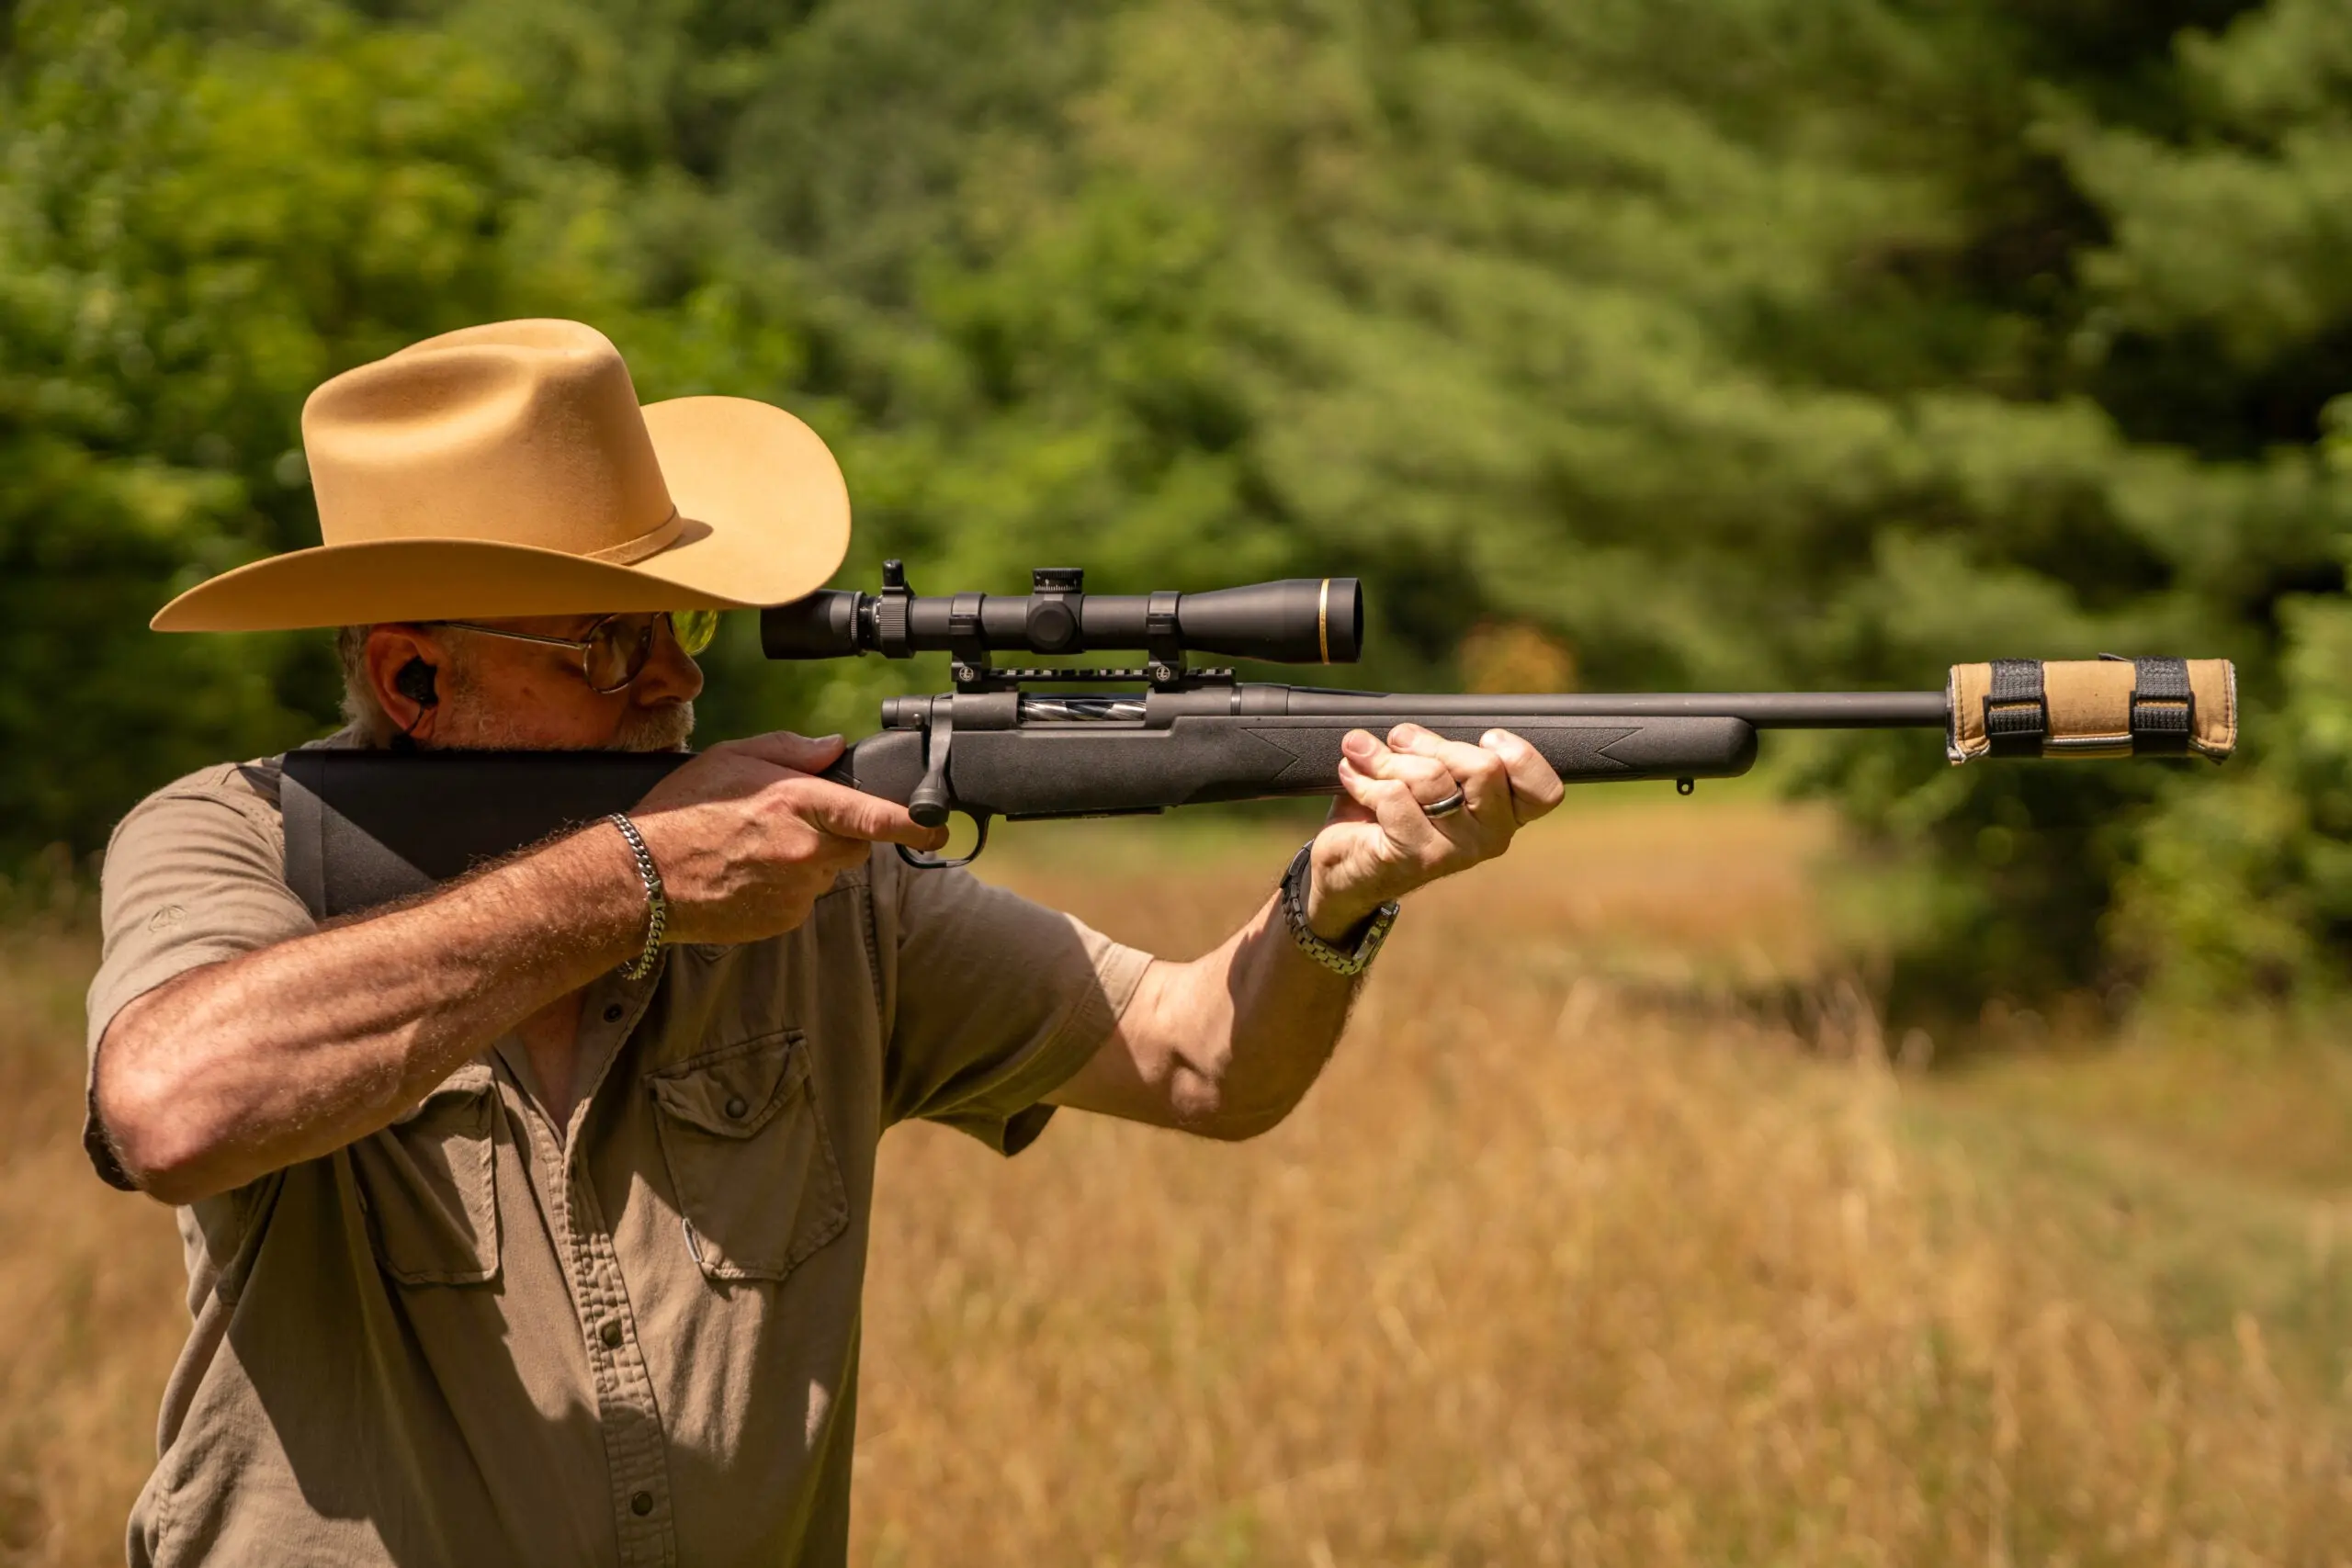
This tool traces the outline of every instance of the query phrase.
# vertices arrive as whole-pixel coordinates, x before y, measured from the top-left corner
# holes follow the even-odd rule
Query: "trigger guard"
[[[991,817],[985,813],[962,813],[970,817],[976,826],[978,836],[971,852],[967,855],[954,859],[942,859],[927,854],[919,854],[902,844],[894,846],[900,859],[910,867],[923,871],[958,868],[969,865],[978,859],[985,849],[988,840]]]

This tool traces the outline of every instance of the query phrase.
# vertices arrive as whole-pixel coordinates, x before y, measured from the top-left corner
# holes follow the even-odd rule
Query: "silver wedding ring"
[[[1443,798],[1422,808],[1426,818],[1435,819],[1450,816],[1463,809],[1465,797],[1463,789],[1458,788]]]

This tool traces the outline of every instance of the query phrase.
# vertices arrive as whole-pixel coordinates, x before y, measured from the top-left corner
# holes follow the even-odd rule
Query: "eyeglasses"
[[[658,626],[666,622],[680,650],[691,658],[703,653],[714,640],[718,623],[718,611],[690,611],[607,615],[594,622],[581,638],[564,638],[452,620],[428,623],[509,639],[571,649],[579,654],[583,676],[593,690],[605,695],[626,689],[639,676],[650,657]]]

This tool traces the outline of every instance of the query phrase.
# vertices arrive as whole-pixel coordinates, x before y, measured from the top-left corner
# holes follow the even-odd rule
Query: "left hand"
[[[1477,745],[1446,739],[1408,722],[1392,728],[1385,743],[1365,730],[1349,732],[1338,774],[1343,792],[1314,844],[1307,904],[1308,924],[1327,940],[1338,941],[1387,900],[1504,852],[1520,827],[1546,814],[1559,804],[1566,791],[1555,773],[1525,739],[1502,729],[1487,731]],[[1464,808],[1432,820],[1425,811],[1459,789]]]

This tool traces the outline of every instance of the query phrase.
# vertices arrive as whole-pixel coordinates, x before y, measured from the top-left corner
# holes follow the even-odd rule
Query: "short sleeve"
[[[1009,1156],[1035,1141],[1054,1111],[1043,1099],[1072,1076],[1107,1039],[1151,961],[1151,954],[1113,942],[1073,918],[979,881],[965,871],[912,871],[876,857],[876,911],[896,912],[878,933],[891,948],[895,983],[885,1070],[888,1120],[926,1119],[955,1126]]]
[[[101,874],[102,957],[86,998],[90,1083],[94,1087],[97,1047],[110,1021],[131,1000],[186,972],[275,944],[315,929],[310,914],[283,881],[283,835],[275,803],[255,792],[244,769],[220,768],[191,776],[152,795],[122,820],[110,840]],[[85,1139],[103,1177],[122,1186],[92,1111]]]

